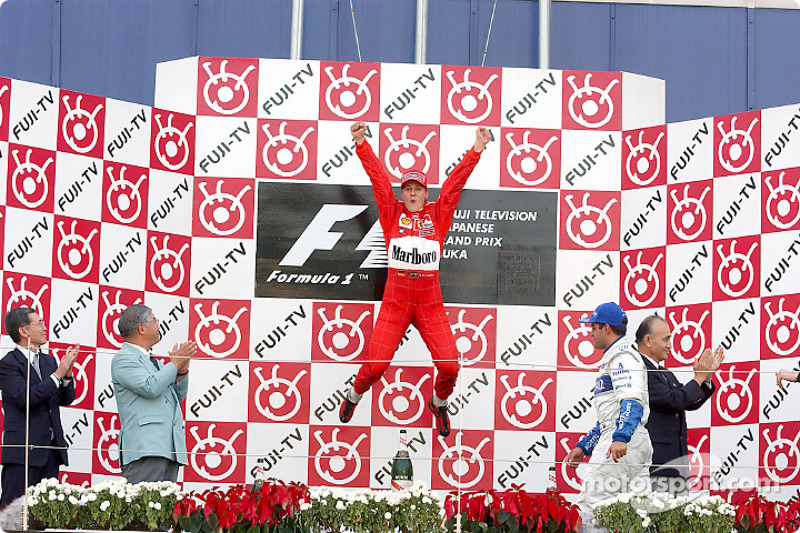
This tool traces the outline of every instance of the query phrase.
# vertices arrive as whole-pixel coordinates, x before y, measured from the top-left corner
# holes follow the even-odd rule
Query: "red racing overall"
[[[388,177],[368,142],[364,141],[356,146],[356,152],[371,181],[389,257],[388,277],[379,313],[369,344],[368,360],[361,367],[353,384],[354,393],[364,394],[386,371],[401,340],[410,324],[414,324],[431,353],[432,359],[438,371],[434,386],[435,396],[445,401],[453,391],[459,372],[458,353],[443,302],[439,280],[439,264],[443,243],[449,228],[463,188],[482,154],[471,148],[445,181],[437,201],[429,203],[419,212],[410,214],[396,197]]]

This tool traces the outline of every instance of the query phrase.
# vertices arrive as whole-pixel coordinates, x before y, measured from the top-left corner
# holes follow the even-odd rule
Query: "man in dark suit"
[[[688,492],[689,465],[687,437],[686,410],[698,410],[715,391],[711,378],[724,359],[724,351],[719,346],[713,353],[707,348],[695,362],[693,379],[682,385],[671,371],[664,368],[662,364],[668,357],[671,349],[671,331],[666,321],[657,315],[650,315],[643,320],[636,333],[636,343],[648,373],[650,416],[646,426],[650,435],[653,451],[653,459],[651,469],[651,483],[653,491],[668,492],[674,495]]]
[[[69,348],[59,363],[52,355],[40,351],[41,346],[47,342],[47,329],[41,317],[31,308],[22,307],[9,310],[4,317],[6,330],[16,346],[0,362],[0,386],[4,416],[0,505],[0,510],[25,493],[26,417],[26,404],[29,408],[28,454],[28,486],[34,485],[47,478],[57,477],[60,464],[68,465],[67,446],[63,433],[60,417],[60,406],[69,405],[75,398],[75,388],[72,376],[72,367],[78,352],[78,346]]]

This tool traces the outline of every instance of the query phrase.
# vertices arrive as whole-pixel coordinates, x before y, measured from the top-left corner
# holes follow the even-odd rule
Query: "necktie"
[[[153,365],[156,369],[156,370],[160,370],[159,363],[158,365],[158,360],[153,356],[151,354],[150,359],[150,360]]]
[[[31,363],[36,373],[40,379],[41,381],[41,371],[39,365],[39,353],[37,352],[33,354],[32,359],[32,363]]]

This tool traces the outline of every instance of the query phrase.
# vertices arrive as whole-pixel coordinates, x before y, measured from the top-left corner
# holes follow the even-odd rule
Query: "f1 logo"
[[[351,220],[368,209],[369,205],[324,204],[300,236],[280,262],[280,266],[289,266],[302,267],[315,250],[332,250],[344,234],[330,231],[336,223]],[[362,264],[362,268],[378,268],[389,264],[382,239],[380,248],[372,248],[362,247],[373,232],[371,229],[356,249],[361,250],[371,249],[371,253]],[[377,220],[373,227],[381,228]],[[369,241],[374,242],[375,238]]]

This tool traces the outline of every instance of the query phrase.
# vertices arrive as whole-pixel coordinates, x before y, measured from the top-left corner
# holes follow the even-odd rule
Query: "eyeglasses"
[[[156,322],[157,324],[160,322],[158,318],[154,316],[151,316],[141,322],[143,324],[149,323],[152,322]]]
[[[35,326],[39,327],[46,328],[46,325],[44,321],[43,320],[39,320],[39,321],[26,324],[26,326]]]

